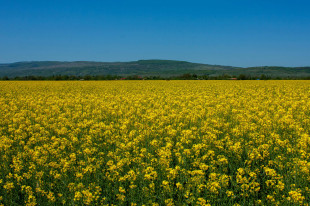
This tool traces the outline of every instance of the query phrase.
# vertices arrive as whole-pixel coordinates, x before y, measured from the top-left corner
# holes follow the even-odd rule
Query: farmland
[[[175,205],[308,205],[310,198],[310,81],[292,81],[74,81],[0,82],[0,204],[5,205]]]

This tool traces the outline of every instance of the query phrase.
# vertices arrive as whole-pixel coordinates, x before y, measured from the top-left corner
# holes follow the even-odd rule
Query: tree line
[[[0,80],[40,80],[46,80],[57,81],[61,80],[65,81],[70,80],[123,80],[292,80],[296,79],[305,80],[310,80],[310,76],[304,77],[294,77],[290,76],[284,77],[278,77],[270,76],[263,74],[259,76],[254,76],[243,74],[237,75],[233,75],[223,74],[218,76],[204,75],[190,74],[189,73],[176,76],[165,77],[159,76],[146,76],[142,77],[138,75],[133,75],[124,77],[116,75],[86,75],[82,76],[68,75],[64,75],[42,76],[37,76],[29,75],[31,76],[11,77],[3,76]]]

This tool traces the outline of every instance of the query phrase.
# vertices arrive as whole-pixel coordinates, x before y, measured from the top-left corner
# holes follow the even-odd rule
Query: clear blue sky
[[[310,66],[310,0],[207,0],[203,1],[193,0],[187,1],[175,0],[131,0],[82,0],[0,0],[0,63],[7,63],[19,61],[48,60],[71,61],[79,60],[100,61],[130,61],[142,59],[163,59],[182,60],[203,63],[238,66],[257,66],[268,65],[291,66]]]

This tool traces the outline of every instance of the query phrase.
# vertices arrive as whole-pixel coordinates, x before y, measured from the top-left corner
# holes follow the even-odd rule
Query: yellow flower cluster
[[[310,198],[310,81],[155,81],[45,82],[19,82],[7,81],[0,84],[0,205],[308,205]]]

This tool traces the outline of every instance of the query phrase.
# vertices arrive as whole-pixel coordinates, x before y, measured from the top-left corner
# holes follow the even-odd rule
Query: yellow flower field
[[[310,201],[310,81],[110,81],[90,82],[86,81],[52,82],[21,82],[7,81],[0,84],[0,205],[174,205],[307,205]]]

